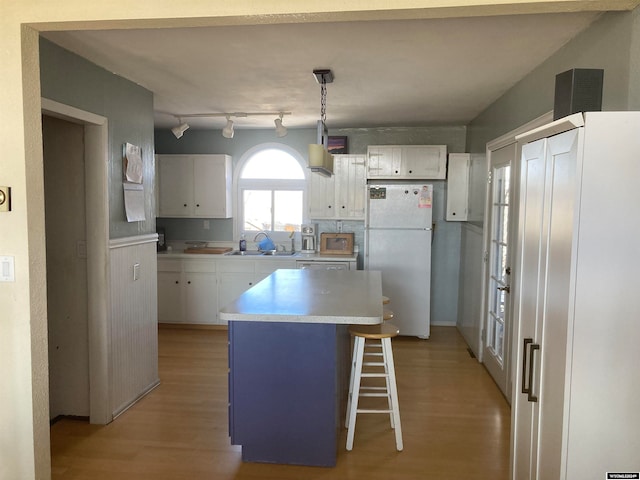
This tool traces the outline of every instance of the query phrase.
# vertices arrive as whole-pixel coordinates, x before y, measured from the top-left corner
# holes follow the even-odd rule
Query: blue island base
[[[349,373],[349,337],[346,325],[299,323],[239,321],[229,321],[229,426],[232,445],[242,445],[242,461],[332,467],[336,464],[338,438],[344,417]]]

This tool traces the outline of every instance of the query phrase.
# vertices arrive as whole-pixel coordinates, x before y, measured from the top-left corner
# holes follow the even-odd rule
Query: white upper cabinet
[[[309,219],[334,219],[357,220],[364,219],[364,213],[366,190],[366,157],[362,155],[334,155],[334,176],[326,177],[316,174],[311,175],[309,187]]]
[[[372,179],[446,179],[446,145],[386,145],[384,146],[368,146],[368,159],[367,178]]]
[[[227,155],[157,155],[157,159],[159,194],[159,207],[158,211],[160,217],[185,217],[228,218],[232,216],[231,194],[232,184],[231,157]]]
[[[469,179],[470,159],[470,154],[466,153],[451,153],[449,156],[446,204],[446,215],[445,219],[448,221],[467,221],[468,203]]]

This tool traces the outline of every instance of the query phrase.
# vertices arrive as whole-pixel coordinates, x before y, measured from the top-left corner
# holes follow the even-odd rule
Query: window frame
[[[302,221],[305,222],[308,215],[308,185],[310,172],[307,167],[306,161],[298,151],[287,145],[275,142],[258,144],[246,151],[235,165],[233,179],[233,193],[235,200],[233,204],[233,236],[234,242],[238,242],[241,235],[244,231],[242,227],[244,223],[244,190],[266,190],[271,191],[302,190],[303,203],[302,208]],[[302,168],[304,179],[242,179],[240,175],[246,164],[253,156],[262,151],[270,149],[280,150],[292,156]],[[288,250],[290,244],[289,233],[283,232],[268,232],[274,243],[286,245]],[[250,245],[253,241],[253,237],[249,236],[247,240]],[[299,232],[296,232],[295,238],[299,238]]]

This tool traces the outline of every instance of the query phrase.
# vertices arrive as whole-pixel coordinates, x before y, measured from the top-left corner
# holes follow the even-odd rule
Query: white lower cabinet
[[[158,280],[157,284],[158,294],[158,322],[163,323],[175,323],[182,322],[183,317],[182,282],[182,272],[160,271],[161,265],[158,261]]]
[[[245,258],[214,257],[194,255],[195,258],[169,258],[158,256],[158,323],[211,324],[227,324],[219,319],[219,310],[236,299],[246,291],[279,269],[311,268],[315,269],[342,270],[356,269],[356,261],[354,257],[344,261],[334,260],[302,260],[284,257],[255,259]]]
[[[216,265],[215,260],[195,260],[163,259],[159,258],[158,263],[158,323],[213,324],[217,323],[218,305]]]
[[[640,204],[638,153],[640,149],[640,112],[592,112],[572,116],[518,137],[521,143],[519,221],[514,278],[514,387],[512,399],[512,480],[560,480],[634,478],[638,476],[608,476],[607,473],[636,474],[640,471],[640,416],[638,412],[640,350],[637,345],[640,334],[640,298],[638,291],[640,217],[629,214],[631,207]]]
[[[197,324],[213,324],[218,323],[218,305],[216,292],[217,288],[217,279],[215,273],[207,273],[185,272],[185,314],[184,316],[186,323]]]

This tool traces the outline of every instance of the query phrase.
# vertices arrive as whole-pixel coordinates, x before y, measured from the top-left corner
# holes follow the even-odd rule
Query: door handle
[[[510,285],[506,285],[503,287],[497,287],[497,289],[501,291],[505,291],[506,293],[510,293]]]
[[[535,395],[533,395],[533,378],[534,354],[536,350],[540,350],[540,344],[532,344],[530,348],[529,355],[529,390],[527,394],[527,398],[529,402],[537,402],[539,398]]]
[[[530,384],[528,388],[526,385],[526,380],[531,378],[527,374],[527,346],[533,343],[533,338],[525,338],[523,341],[522,367],[521,393],[525,394],[530,395]]]
[[[527,400],[530,402],[538,402],[538,397],[533,394],[533,377],[534,355],[536,350],[540,350],[540,344],[534,344],[532,338],[525,338],[523,341],[522,368],[522,380],[521,389],[522,393],[527,395]],[[527,346],[530,346],[528,356],[527,353]],[[529,367],[527,371],[527,362]],[[527,387],[526,381],[528,385]]]

